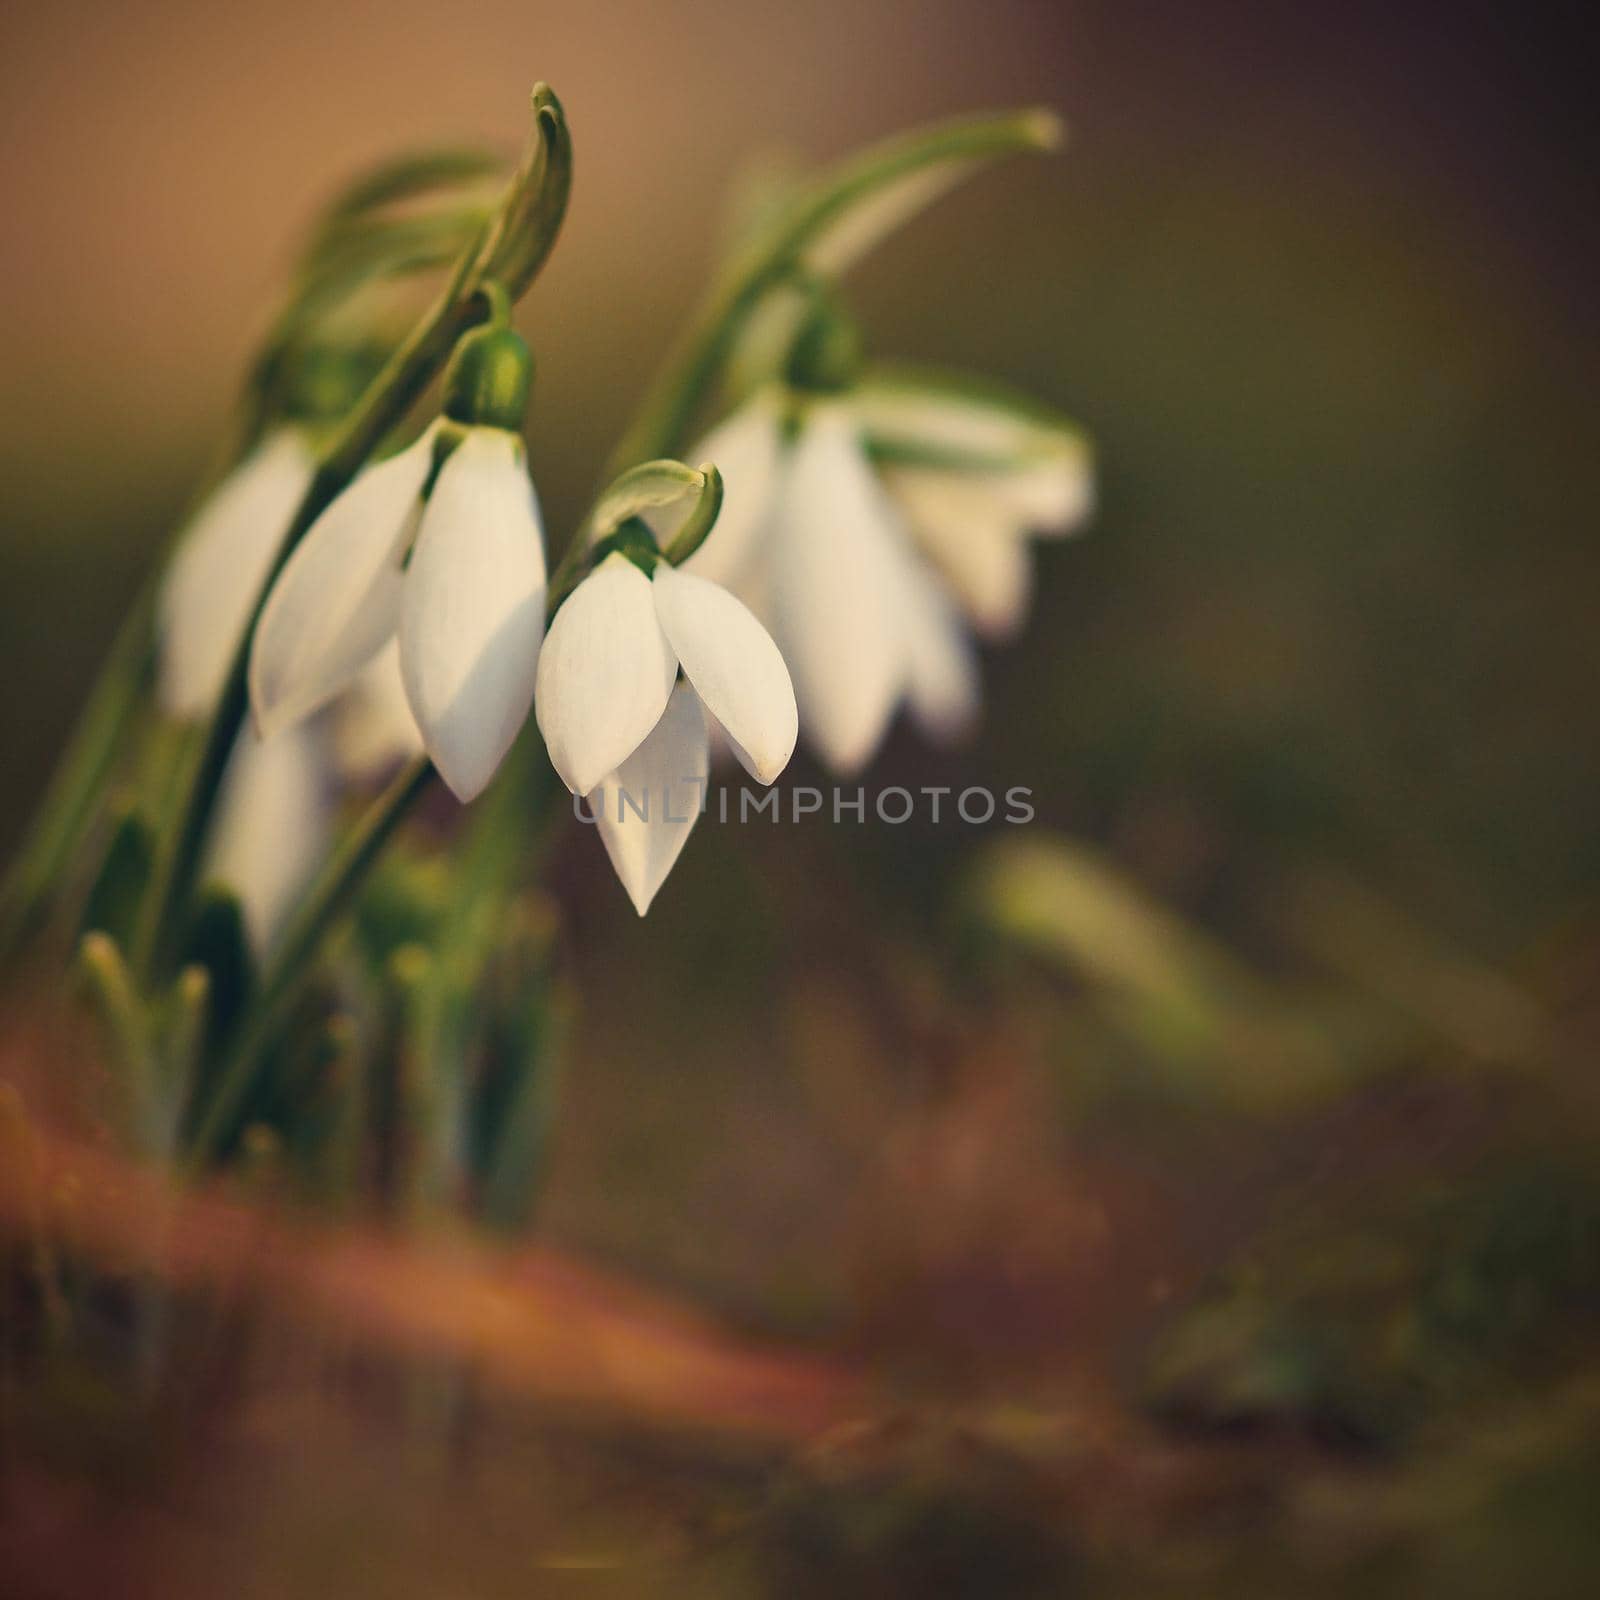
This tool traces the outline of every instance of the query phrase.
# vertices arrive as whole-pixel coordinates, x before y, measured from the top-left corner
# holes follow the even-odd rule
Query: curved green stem
[[[189,1140],[189,1165],[196,1170],[210,1158],[245,1102],[259,1072],[262,1056],[282,1021],[287,1005],[295,997],[326,934],[353,902],[386,843],[432,784],[436,771],[426,757],[416,757],[390,783],[324,867],[283,934],[254,1003],[225,1054],[215,1088]]]
[[[612,476],[646,458],[676,456],[686,445],[684,435],[753,310],[771,288],[788,278],[836,277],[887,232],[902,223],[982,163],[1007,154],[1052,149],[1063,137],[1059,120],[1047,110],[1030,110],[962,118],[893,138],[843,162],[807,188],[736,259],[713,290],[699,317],[675,346],[611,460]]]

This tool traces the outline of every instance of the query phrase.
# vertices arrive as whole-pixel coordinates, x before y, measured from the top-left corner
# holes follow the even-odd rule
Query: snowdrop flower
[[[315,729],[302,725],[264,742],[247,729],[236,743],[225,772],[215,825],[206,858],[206,876],[223,884],[238,897],[247,935],[258,958],[269,950],[286,917],[312,877],[329,841],[333,802]]]
[[[763,785],[772,783],[789,761],[797,734],[796,698],[780,650],[751,612],[722,586],[678,570],[657,555],[643,528],[635,523],[637,539],[604,555],[555,614],[538,666],[535,713],[554,767],[574,794],[599,797],[595,812],[609,856],[637,910],[642,916],[674,863],[703,804],[709,745],[708,715],[718,724],[744,768]]]
[[[281,542],[311,482],[316,462],[305,429],[288,423],[268,434],[200,506],[182,537],[163,584],[159,601],[159,698],[163,709],[175,718],[198,719],[208,714],[220,693],[239,640]]]
[[[265,737],[296,722],[347,688],[393,639],[397,641],[404,692],[426,752],[458,799],[469,801],[484,789],[526,718],[543,630],[546,572],[539,512],[519,433],[531,376],[531,359],[519,336],[505,328],[488,328],[461,341],[447,386],[445,415],[407,450],[364,471],[311,527],[278,578],[255,631],[249,687],[257,725]]]
[[[794,677],[804,732],[823,760],[836,771],[854,773],[873,756],[901,702],[936,739],[956,738],[976,717],[979,695],[976,659],[962,614],[980,634],[1001,638],[1021,622],[1031,583],[1030,536],[1077,527],[1090,508],[1088,454],[1074,431],[1012,397],[923,378],[830,378],[761,392],[706,436],[695,454],[718,465],[726,485],[721,518],[684,570],[731,585],[767,623]]]
[[[980,633],[995,640],[1011,636],[1023,621],[1032,591],[1031,537],[1059,537],[1080,529],[1093,508],[1093,481],[1088,446],[1074,430],[1012,396],[909,379],[887,379],[861,385],[851,400],[853,413],[880,464],[880,476],[916,538]]]

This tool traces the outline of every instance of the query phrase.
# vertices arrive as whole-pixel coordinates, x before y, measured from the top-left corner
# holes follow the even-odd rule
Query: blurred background
[[[1035,0],[547,5],[63,0],[1,24],[0,733],[0,845],[15,840],[119,618],[221,436],[241,368],[306,220],[346,176],[396,147],[482,136],[518,145],[531,82],[548,78],[567,105],[579,164],[565,236],[521,315],[540,362],[530,451],[551,530],[570,528],[654,364],[700,291],[753,157],[831,158],[906,125],[964,110],[1045,102],[1070,123],[1065,155],[995,168],[892,238],[848,283],[873,353],[960,365],[1019,383],[1082,421],[1099,450],[1102,507],[1086,539],[1042,548],[1037,610],[1018,644],[988,659],[982,734],[953,754],[898,734],[866,782],[1032,788],[1031,827],[701,827],[646,922],[634,919],[592,835],[572,830],[553,867],[584,1009],[568,1063],[537,1243],[690,1304],[718,1325],[867,1374],[896,1400],[843,1429],[728,1454],[691,1434],[639,1440],[494,1405],[466,1456],[410,1474],[344,1414],[252,1416],[203,1494],[150,1468],[117,1502],[161,1517],[117,1532],[113,1559],[165,1592],[205,1593],[214,1561],[253,1563],[260,1592],[427,1592],[500,1593],[555,1564],[605,1567],[625,1591],[751,1594],[1359,1593],[1592,1594],[1600,1408],[1594,1041],[1600,1033],[1595,614],[1595,139],[1572,7],[1541,28],[1507,8],[1193,6]],[[67,1490],[28,1505],[15,1546],[37,1593],[79,1502]],[[372,1554],[425,1506],[445,1531]],[[317,1490],[337,1476],[341,1543]]]

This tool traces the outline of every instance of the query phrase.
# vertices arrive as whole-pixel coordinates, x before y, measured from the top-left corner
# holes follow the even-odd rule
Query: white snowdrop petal
[[[531,703],[544,621],[546,571],[537,503],[517,439],[500,429],[472,429],[443,466],[425,509],[404,582],[399,628],[401,666],[407,697],[431,759],[454,794],[465,803],[482,792],[521,728]]]
[[[684,565],[683,571],[726,585],[735,584],[748,571],[769,528],[781,447],[776,409],[768,398],[757,398],[718,424],[687,455],[696,466],[709,462],[717,467],[723,479],[724,495],[716,523],[702,545]],[[676,511],[670,526],[651,524],[664,545],[684,519],[688,507]]]
[[[297,547],[274,586],[256,630],[250,664],[250,697],[258,727],[266,736],[314,710],[341,691],[392,636],[398,624],[402,573],[400,560],[416,522],[421,492],[432,463],[433,429],[405,451],[363,472],[322,514]]]
[[[287,729],[263,742],[247,727],[236,743],[225,773],[204,871],[207,879],[220,882],[238,896],[247,932],[258,957],[266,952],[321,861],[329,840],[333,804],[313,729],[303,726]]]
[[[927,734],[939,742],[955,742],[970,733],[977,719],[981,697],[978,667],[975,652],[958,613],[931,573],[913,560],[907,563],[904,592],[908,663],[907,699],[913,716]]]
[[[996,498],[991,486],[964,473],[898,468],[885,473],[885,484],[904,511],[914,534],[982,633],[998,639],[1013,633],[1025,615],[1032,588],[1031,556],[1025,531],[1009,508]]]
[[[612,865],[640,916],[644,915],[682,850],[704,804],[709,766],[708,732],[702,703],[689,684],[678,684],[653,730],[625,761],[591,792],[587,800]]]
[[[423,752],[424,744],[404,688],[400,663],[398,636],[392,638],[357,676],[346,693],[337,701],[333,722],[334,752],[341,772],[351,779],[366,780]]]
[[[789,674],[778,648],[760,622],[730,592],[704,578],[677,571],[663,562],[656,570],[652,585],[659,622],[685,673],[707,710],[718,721],[748,773],[768,785],[782,772],[792,754],[798,730],[796,702]]]
[[[556,614],[538,659],[535,713],[552,763],[571,791],[584,795],[629,757],[659,720],[676,678],[677,660],[657,620],[651,581],[623,555],[612,552],[578,586]]]
[[[161,590],[159,692],[162,708],[175,717],[198,718],[208,713],[219,694],[244,627],[280,543],[312,479],[315,461],[303,432],[287,426],[270,435],[200,506],[179,545]]]
[[[770,604],[774,638],[793,678],[803,735],[834,771],[854,773],[870,758],[881,741],[905,681],[905,645],[899,607],[895,512],[883,495],[846,416],[838,408],[815,408],[795,445],[780,486],[770,554]]]
[[[1006,395],[996,386],[965,383],[936,376],[927,379],[868,374],[853,392],[850,405],[861,429],[877,443],[916,452],[941,453],[1002,465],[1022,465],[1045,454],[1062,454],[1083,449],[1080,437],[1066,421],[1052,418],[1022,397]]]
[[[1094,509],[1094,482],[1088,451],[1077,450],[1012,471],[988,475],[991,489],[1022,529],[1039,536],[1058,536],[1078,531]]]

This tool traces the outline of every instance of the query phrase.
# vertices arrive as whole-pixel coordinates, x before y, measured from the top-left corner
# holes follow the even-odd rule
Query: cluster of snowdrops
[[[0,955],[68,943],[123,1060],[151,1149],[215,1152],[266,1106],[274,1059],[300,1059],[347,1016],[349,983],[307,1010],[331,932],[364,905],[419,799],[441,784],[470,809],[462,833],[482,871],[452,880],[453,932],[436,940],[452,1002],[470,1013],[472,959],[510,948],[486,932],[514,915],[523,801],[549,769],[588,806],[620,881],[642,915],[660,890],[700,813],[713,760],[724,750],[761,786],[779,778],[800,738],[832,773],[858,773],[903,709],[933,739],[955,739],[973,724],[980,698],[975,641],[1015,630],[1029,602],[1032,540],[1080,527],[1092,498],[1089,452],[1077,429],[1054,412],[989,381],[870,362],[839,290],[847,270],[902,221],[1000,156],[1053,148],[1059,125],[1043,111],[970,117],[900,136],[765,198],[641,401],[609,464],[609,480],[551,564],[525,437],[534,361],[512,313],[557,243],[572,182],[572,137],[558,99],[538,85],[527,152],[513,173],[482,152],[431,151],[383,165],[339,196],[316,224],[243,384],[229,455],[125,625],[0,894]],[[382,961],[429,947],[380,939]]]

